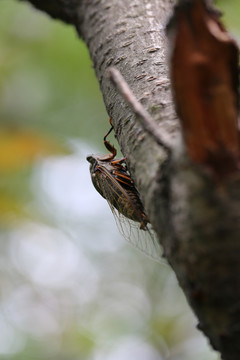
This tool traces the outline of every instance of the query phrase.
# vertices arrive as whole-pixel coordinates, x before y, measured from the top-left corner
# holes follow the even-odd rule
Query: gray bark
[[[240,307],[239,303],[240,295],[240,245],[239,238],[240,216],[239,206],[240,194],[239,188],[240,180],[238,175],[224,182],[217,183],[202,169],[190,163],[185,154],[181,139],[179,123],[175,113],[168,74],[167,57],[168,42],[165,33],[165,26],[174,6],[174,0],[91,0],[28,0],[51,15],[74,25],[88,47],[108,112],[112,119],[115,131],[123,153],[127,158],[128,167],[139,191],[150,220],[157,233],[167,259],[176,273],[178,280],[199,320],[199,326],[208,337],[213,347],[221,353],[223,359],[230,360],[237,359],[240,354]],[[107,72],[108,66],[114,66],[119,69],[137,98],[151,114],[161,130],[163,138],[170,146],[172,150],[171,157],[146,133],[136,120],[134,114],[127,103],[115,89],[109,79]]]

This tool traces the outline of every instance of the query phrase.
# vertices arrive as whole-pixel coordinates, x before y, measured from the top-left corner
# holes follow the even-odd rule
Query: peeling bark
[[[168,47],[165,31],[165,26],[173,9],[175,1],[171,0],[120,0],[28,0],[33,4],[51,15],[74,25],[81,36],[88,46],[107,109],[112,120],[116,134],[132,176],[140,193],[149,217],[157,233],[164,250],[165,256],[173,268],[186,295],[199,320],[199,327],[208,337],[213,347],[221,353],[223,359],[230,360],[237,359],[240,354],[240,307],[239,303],[240,293],[240,263],[239,259],[240,249],[239,233],[240,223],[240,174],[235,174],[232,178],[216,184],[215,180],[200,167],[195,165],[188,160],[181,139],[179,124],[172,99],[168,74],[166,51]],[[137,98],[152,115],[164,138],[171,147],[173,156],[169,157],[164,149],[155,143],[136,121],[133,113],[129,106],[116,91],[106,74],[110,65],[119,69]]]

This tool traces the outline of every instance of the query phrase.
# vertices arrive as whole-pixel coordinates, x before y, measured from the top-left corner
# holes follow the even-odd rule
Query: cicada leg
[[[142,221],[140,223],[140,229],[143,230],[147,230],[147,225],[149,222],[149,221],[145,213],[141,211]]]
[[[133,185],[133,181],[129,175],[124,173],[120,171],[115,170],[114,169],[113,174],[117,181],[128,186],[132,186]]]
[[[109,134],[112,132],[113,128],[112,124],[111,123],[111,119],[109,119],[111,126],[110,130],[107,133],[104,137],[104,139],[103,139],[105,147],[110,151],[110,154],[106,155],[101,158],[101,161],[110,161],[114,159],[117,153],[117,152],[116,148],[112,145],[111,145],[109,141],[106,140]]]
[[[124,158],[114,160],[110,163],[114,166],[116,166],[120,165],[121,168],[123,166],[121,165],[126,159],[126,157],[122,157]]]
[[[114,146],[110,144],[110,142],[106,140],[110,133],[112,132],[113,128],[112,124],[111,123],[111,118],[110,121],[111,127],[110,129],[104,137],[104,144],[106,148],[110,151],[112,155],[112,160],[115,157],[117,152]]]

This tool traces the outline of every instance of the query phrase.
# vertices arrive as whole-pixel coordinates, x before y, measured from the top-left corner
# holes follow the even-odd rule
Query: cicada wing
[[[120,197],[122,201],[126,201],[129,207],[135,212],[137,210],[132,202],[130,198],[125,190],[106,169],[102,168],[101,167],[101,171],[104,176],[103,180],[104,182],[102,189],[103,194],[108,203],[113,214],[120,233],[128,242],[136,248],[156,261],[160,262],[162,252],[161,247],[153,230],[148,223],[143,230],[140,227],[140,222],[134,221],[124,216],[121,212],[117,210],[114,206],[119,200]],[[139,219],[141,219],[141,215],[139,212]]]
[[[138,249],[141,252],[145,254],[154,260],[162,263],[162,250],[153,229],[151,229],[150,224],[146,225],[145,229],[140,229],[140,224],[134,221],[127,218],[118,211],[111,205],[109,201],[108,202],[115,219],[118,229],[121,234],[133,247]]]

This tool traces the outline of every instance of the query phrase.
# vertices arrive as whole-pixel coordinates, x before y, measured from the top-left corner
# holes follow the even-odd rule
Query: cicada
[[[159,261],[161,257],[161,249],[159,244],[153,231],[150,227],[150,225],[138,192],[130,175],[124,158],[118,159],[115,158],[117,154],[116,148],[106,139],[113,129],[112,125],[110,129],[104,137],[104,145],[110,153],[106,155],[90,155],[86,158],[90,163],[90,171],[93,184],[96,189],[107,201],[114,216],[120,232],[124,237],[128,241],[134,246],[154,259]]]

